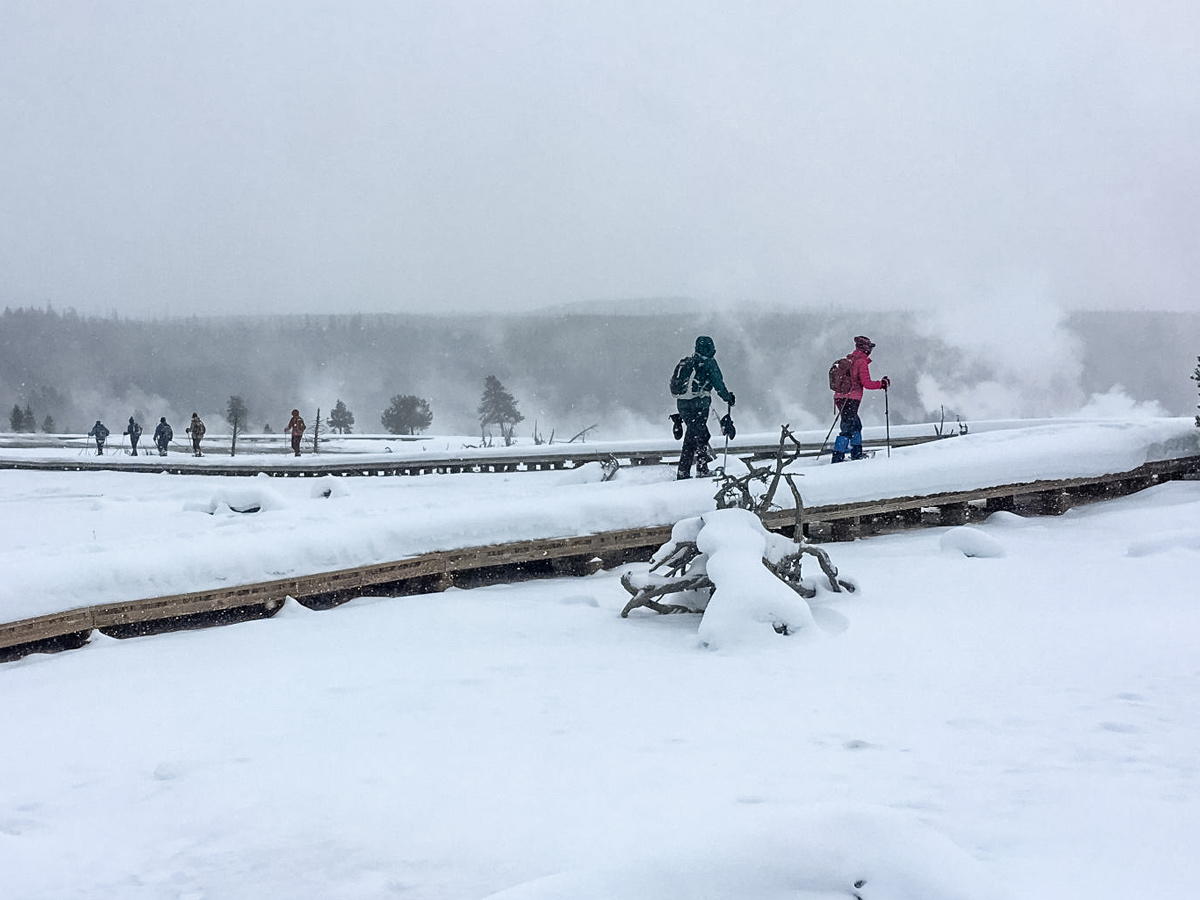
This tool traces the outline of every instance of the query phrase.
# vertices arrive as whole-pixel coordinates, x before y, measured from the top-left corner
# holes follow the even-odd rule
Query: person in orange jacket
[[[291,445],[296,457],[301,456],[301,442],[306,428],[306,424],[300,415],[298,409],[292,409],[291,417],[285,429],[285,433],[290,431],[291,439]]]

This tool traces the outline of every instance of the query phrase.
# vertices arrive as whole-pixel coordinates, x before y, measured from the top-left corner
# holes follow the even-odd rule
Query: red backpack
[[[832,364],[829,370],[829,385],[831,390],[839,394],[848,394],[854,389],[852,373],[853,361],[849,355],[838,359]]]

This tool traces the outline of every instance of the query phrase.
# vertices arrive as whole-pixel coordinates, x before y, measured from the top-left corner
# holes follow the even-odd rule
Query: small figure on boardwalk
[[[300,415],[298,409],[293,409],[291,413],[291,417],[285,429],[285,434],[290,432],[292,449],[296,457],[301,456],[301,442],[306,428],[306,424],[304,420]]]
[[[186,430],[191,437],[193,449],[193,456],[198,457],[203,455],[200,448],[201,442],[206,430],[205,426],[196,412],[192,412],[190,423]]]
[[[711,435],[707,426],[711,404],[711,394],[713,390],[732,407],[735,403],[735,395],[726,388],[721,370],[715,358],[715,343],[711,337],[702,335],[696,338],[694,355],[679,360],[670,382],[670,391],[676,401],[678,417],[685,428],[676,479],[689,479],[694,461],[698,478],[710,476],[708,464],[714,457],[709,446]]]
[[[122,435],[129,435],[132,450],[131,455],[136,457],[138,453],[137,447],[139,440],[143,430],[139,423],[136,422],[134,417],[130,416],[127,426]]]
[[[154,431],[154,440],[160,456],[166,456],[170,442],[173,438],[173,430],[164,417],[160,417],[160,420]]]
[[[864,389],[888,391],[890,380],[886,375],[878,381],[872,379],[869,372],[870,352],[876,345],[868,337],[860,335],[854,338],[855,350],[842,360],[837,361],[831,369],[830,382],[834,390],[834,405],[840,416],[840,430],[835,442],[831,462],[838,463],[844,461],[848,451],[852,460],[858,460],[864,457],[862,442],[862,423],[858,413]],[[840,375],[835,376],[833,369],[841,369]]]
[[[88,433],[88,435],[94,437],[96,443],[97,455],[103,455],[105,443],[110,433],[106,426],[98,419]]]

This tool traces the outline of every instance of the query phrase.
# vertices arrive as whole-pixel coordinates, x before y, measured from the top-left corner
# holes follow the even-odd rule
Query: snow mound
[[[696,897],[747,900],[840,900],[857,897],[867,900],[994,900],[1000,896],[989,884],[981,867],[952,842],[911,817],[887,809],[844,809],[817,812],[799,821],[776,822],[767,834],[760,827],[737,834],[714,835],[682,848],[664,847],[654,859],[638,859],[623,865],[556,874],[519,885],[490,896],[488,900],[667,900]]]
[[[254,513],[284,509],[288,506],[287,500],[279,493],[268,487],[256,485],[223,487],[205,500],[184,502],[184,511],[196,511],[214,515],[220,513]]]
[[[993,513],[988,516],[985,523],[990,526],[1000,526],[1014,528],[1023,528],[1039,524],[1035,520],[1026,518],[1015,513],[1001,510]]]
[[[1200,551],[1200,531],[1192,530],[1181,530],[1154,535],[1132,542],[1127,549],[1127,556],[1136,558],[1162,554],[1178,550],[1191,551]]]
[[[703,526],[696,537],[697,548],[707,556],[706,571],[714,587],[698,631],[702,643],[711,648],[723,648],[775,639],[782,627],[792,632],[813,624],[812,612],[805,600],[767,569],[762,563],[763,557],[772,558],[778,555],[777,540],[791,546],[791,542],[770,533],[755,515],[745,510],[732,508],[713,511],[702,516]]]
[[[992,536],[977,528],[966,526],[950,528],[941,538],[940,546],[943,551],[959,552],[968,557],[977,558],[1000,558],[1006,555],[1003,545]]]
[[[314,499],[323,498],[336,498],[349,497],[351,493],[347,485],[350,479],[327,475],[313,480],[311,487],[310,494]]]
[[[560,473],[557,483],[561,485],[584,484],[592,484],[604,481],[605,475],[603,466],[598,462],[593,461],[572,469],[565,470]]]

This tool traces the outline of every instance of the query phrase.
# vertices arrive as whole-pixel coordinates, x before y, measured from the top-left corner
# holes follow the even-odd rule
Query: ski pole
[[[829,439],[835,426],[836,426],[841,414],[841,410],[837,410],[833,421],[817,454],[818,459],[823,454],[825,446]]]
[[[728,453],[729,437],[727,428],[722,428],[725,437],[724,450],[724,455],[722,471],[727,471]],[[727,417],[731,418],[731,404],[727,404]]]
[[[890,459],[891,444],[890,446],[890,416],[888,398],[888,386],[884,386],[885,396],[885,432],[887,448],[887,455]]]

